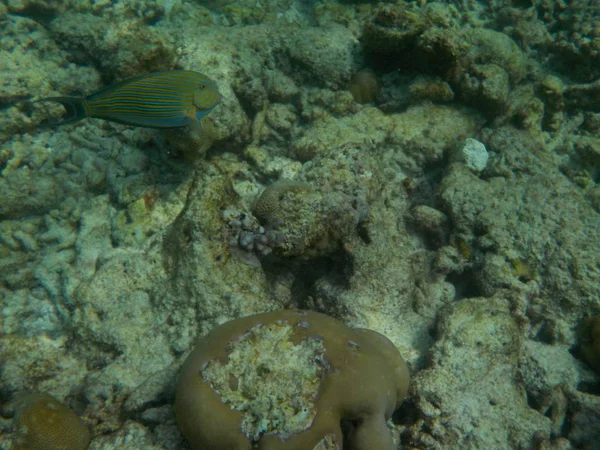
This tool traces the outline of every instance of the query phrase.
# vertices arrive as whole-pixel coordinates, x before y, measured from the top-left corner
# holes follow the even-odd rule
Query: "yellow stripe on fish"
[[[54,97],[38,100],[39,103],[49,101],[61,103],[66,108],[66,113],[59,121],[51,124],[61,124],[72,123],[90,117],[131,125],[155,128],[171,128],[184,126],[199,120],[213,109],[220,101],[221,96],[214,81],[202,74],[194,71],[172,71],[156,72],[128,79],[83,98],[73,97]]]

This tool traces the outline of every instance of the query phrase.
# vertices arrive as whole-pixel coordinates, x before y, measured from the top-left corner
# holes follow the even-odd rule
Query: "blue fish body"
[[[129,125],[154,128],[173,128],[185,126],[197,121],[214,109],[220,101],[220,95],[214,81],[197,71],[172,71],[156,72],[128,79],[83,98],[73,97],[54,97],[38,100],[38,102],[59,102],[66,108],[66,114],[58,121],[50,125],[72,123],[88,117],[97,118]]]

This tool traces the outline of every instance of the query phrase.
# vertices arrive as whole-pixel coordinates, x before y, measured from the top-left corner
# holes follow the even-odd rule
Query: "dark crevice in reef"
[[[600,397],[600,382],[580,382],[577,386],[577,390],[580,392]]]
[[[465,298],[484,296],[484,294],[479,285],[476,274],[472,270],[468,270],[461,273],[450,273],[446,278],[447,281],[454,285],[455,289],[455,300],[459,300]]]
[[[293,277],[291,289],[291,299],[290,306],[302,309],[310,309],[336,316],[341,315],[340,306],[336,301],[337,297],[336,293],[348,289],[350,279],[353,273],[353,258],[346,252],[341,250],[334,254],[318,258],[314,258],[304,262],[295,262],[271,255],[261,260],[262,267],[271,284],[274,284],[277,278],[290,272]]]

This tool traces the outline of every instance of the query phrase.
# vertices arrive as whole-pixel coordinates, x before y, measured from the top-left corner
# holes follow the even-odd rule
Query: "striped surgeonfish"
[[[41,99],[36,102],[57,102],[65,106],[66,112],[61,119],[48,125],[72,123],[90,117],[131,125],[155,128],[171,128],[184,126],[197,121],[210,112],[221,100],[215,82],[203,74],[193,71],[180,70],[156,72],[128,79],[83,98],[77,97],[53,97]]]

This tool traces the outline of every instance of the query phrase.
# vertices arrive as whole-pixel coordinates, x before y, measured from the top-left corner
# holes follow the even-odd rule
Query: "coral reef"
[[[405,358],[415,381],[400,415],[386,424],[396,447],[451,449],[467,446],[503,450],[517,448],[593,450],[600,438],[595,329],[600,297],[600,132],[598,42],[600,5],[594,0],[553,1],[545,0],[343,2],[131,0],[0,1],[0,355],[0,399],[7,400],[21,392],[47,392],[73,406],[91,427],[92,448],[186,449],[173,412],[177,372],[197,339],[233,319],[295,307],[326,313],[353,328],[368,328],[386,336]],[[59,128],[40,127],[43,118],[60,113],[59,106],[33,102],[42,97],[92,93],[128,75],[167,68],[197,70],[216,80],[223,102],[200,126],[166,133],[92,119]],[[368,66],[381,89],[373,103],[357,103],[348,87],[354,73]],[[0,448],[12,448],[14,408],[0,407]],[[361,430],[351,419],[341,428],[347,443]],[[339,448],[336,435],[327,432],[318,446]],[[278,329],[251,329],[257,341]],[[260,434],[260,426],[248,419],[249,434]],[[212,371],[221,392],[232,394]]]
[[[409,376],[407,367],[393,344],[384,337],[370,330],[350,328],[330,317],[310,311],[286,310],[251,316],[226,323],[214,329],[200,340],[184,364],[177,388],[175,408],[178,424],[193,448],[244,449],[254,445],[272,449],[315,448],[328,435],[339,449],[348,447],[363,450],[374,448],[392,450],[394,446],[386,424],[395,409],[399,407],[407,393]],[[353,424],[344,437],[340,426],[346,421]]]

